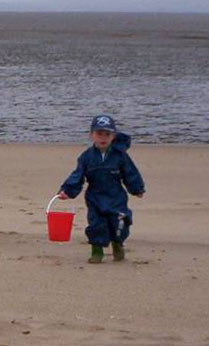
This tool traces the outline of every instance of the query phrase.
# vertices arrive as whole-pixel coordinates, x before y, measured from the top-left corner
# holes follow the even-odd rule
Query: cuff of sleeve
[[[147,190],[144,189],[140,190],[131,194],[135,195],[144,194],[146,191]]]

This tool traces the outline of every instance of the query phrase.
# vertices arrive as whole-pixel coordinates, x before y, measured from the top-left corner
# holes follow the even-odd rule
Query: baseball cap
[[[104,130],[112,132],[116,132],[116,126],[114,121],[109,115],[101,114],[103,115],[99,115],[95,117],[94,116],[91,126],[91,132],[94,131],[100,130]]]

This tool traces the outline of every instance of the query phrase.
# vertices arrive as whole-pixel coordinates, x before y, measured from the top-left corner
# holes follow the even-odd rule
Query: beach
[[[104,263],[97,265],[86,263],[91,251],[84,234],[86,223],[86,210],[83,193],[73,201],[57,201],[52,208],[67,209],[75,205],[76,215],[71,243],[57,243],[48,241],[46,218],[45,212],[48,203],[70,171],[75,167],[77,156],[84,150],[84,146],[41,144],[0,144],[1,169],[0,173],[1,187],[0,216],[0,264],[1,268],[0,291],[0,345],[9,346],[52,346],[87,345],[166,346],[209,346],[209,242],[208,233],[209,187],[208,183],[209,171],[209,145],[135,145],[129,152],[145,178],[147,191],[143,199],[130,196],[130,206],[133,210],[134,218],[130,236],[126,243],[126,261],[119,263],[113,262],[110,248],[106,249]]]

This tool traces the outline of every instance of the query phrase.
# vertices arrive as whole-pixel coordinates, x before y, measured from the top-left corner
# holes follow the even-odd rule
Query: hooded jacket
[[[99,149],[93,145],[82,153],[78,159],[77,167],[65,181],[61,188],[70,198],[75,198],[81,191],[86,180],[88,187],[85,194],[85,196],[88,208],[91,205],[96,207],[102,212],[126,212],[128,199],[126,190],[133,195],[137,195],[145,192],[144,182],[140,173],[126,151],[131,145],[131,137],[122,133],[118,133],[111,145],[111,147],[106,151],[104,159]]]

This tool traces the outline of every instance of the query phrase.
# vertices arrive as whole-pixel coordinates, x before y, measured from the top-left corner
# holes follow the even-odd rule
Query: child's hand
[[[136,196],[139,198],[143,198],[143,193],[140,193]]]
[[[63,191],[61,191],[58,196],[59,199],[64,200],[68,199],[69,198],[67,194]]]

